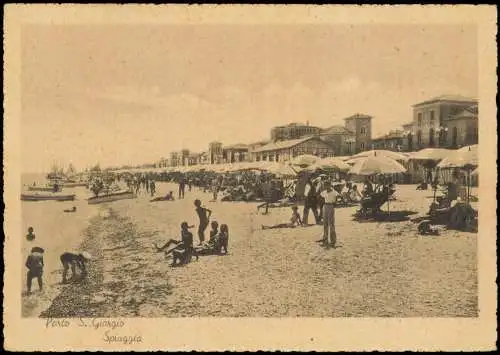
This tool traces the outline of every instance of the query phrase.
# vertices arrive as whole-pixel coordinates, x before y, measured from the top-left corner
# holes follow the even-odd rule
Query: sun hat
[[[34,247],[31,250],[32,253],[44,253],[44,249],[40,247],[36,247],[38,246]]]

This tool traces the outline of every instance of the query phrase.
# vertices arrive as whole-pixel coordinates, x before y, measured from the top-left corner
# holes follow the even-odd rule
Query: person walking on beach
[[[210,216],[211,218],[212,211],[208,209],[201,206],[201,202],[198,198],[194,202],[195,207],[196,205],[196,213],[198,214],[199,220],[199,226],[198,231],[199,243],[200,245],[204,242],[205,238],[204,233],[207,227],[208,227]]]
[[[181,176],[179,180],[179,199],[184,198],[185,188],[185,180],[184,176]]]
[[[146,190],[146,193],[149,193],[150,187],[150,181],[147,179],[145,179],[144,182],[144,184],[143,184]]]
[[[43,257],[44,250],[39,247],[33,247],[30,254],[27,258],[25,265],[28,269],[27,276],[27,294],[30,295],[31,293],[32,279],[36,278],[38,282],[39,290],[42,291],[43,289],[43,283],[42,279],[43,271],[44,264]]]
[[[327,182],[325,188],[327,189],[320,194],[324,198],[323,217],[323,221],[324,231],[323,238],[322,242],[324,246],[330,247],[335,247],[336,243],[337,237],[335,229],[335,203],[337,199],[338,193],[332,188],[331,183]]]
[[[150,185],[151,198],[152,196],[153,198],[153,196],[155,193],[155,184],[154,180],[151,180]]]
[[[305,189],[305,199],[304,203],[303,216],[302,220],[304,225],[308,225],[308,220],[309,210],[312,210],[315,219],[315,223],[319,225],[318,204],[318,196],[316,191],[316,187],[309,178],[306,184]]]

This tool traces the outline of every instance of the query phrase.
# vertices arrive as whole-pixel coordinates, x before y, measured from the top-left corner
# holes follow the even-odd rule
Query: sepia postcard
[[[480,351],[496,349],[496,288],[497,79],[496,6],[454,6],[158,5],[86,5],[12,4],[4,6],[4,283],[4,348],[13,351],[191,351],[300,351]]]

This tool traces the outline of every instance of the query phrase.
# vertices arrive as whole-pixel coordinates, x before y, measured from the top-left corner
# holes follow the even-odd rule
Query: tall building
[[[457,95],[443,95],[413,105],[413,120],[411,126],[407,125],[406,140],[406,145],[409,151],[430,147],[457,148],[464,145],[477,144],[478,140],[478,100]]]
[[[219,164],[223,163],[223,152],[222,143],[216,141],[209,143],[209,147],[208,154],[209,164]]]
[[[332,147],[335,156],[341,156],[350,155],[354,154],[355,150],[355,133],[343,126],[339,125],[335,125],[330,127],[323,130],[320,136],[320,138]]]
[[[178,152],[171,152],[170,154],[169,165],[175,167],[181,165],[180,162],[180,153]]]
[[[296,139],[302,138],[307,136],[311,136],[320,134],[322,130],[320,127],[310,126],[307,122],[306,124],[296,123],[291,123],[284,126],[276,126],[271,129],[271,140],[275,142],[278,141]]]
[[[249,160],[249,146],[244,144],[233,144],[235,145],[227,146],[223,147],[223,161],[229,163],[233,163],[247,161]]]
[[[354,133],[355,142],[354,143],[354,149],[353,154],[359,153],[359,152],[371,149],[372,130],[371,126],[372,116],[367,115],[358,113],[349,117],[345,118],[345,127],[350,131]]]

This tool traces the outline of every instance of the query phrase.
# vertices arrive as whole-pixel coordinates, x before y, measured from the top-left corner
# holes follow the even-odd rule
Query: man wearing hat
[[[335,247],[336,242],[335,219],[335,203],[339,194],[333,189],[331,182],[327,181],[325,184],[325,190],[321,194],[324,200],[323,211],[323,227],[324,225],[323,245],[328,246]]]
[[[27,293],[31,295],[31,287],[33,278],[37,278],[38,283],[40,292],[43,288],[42,276],[44,264],[43,257],[44,249],[37,247],[33,247],[30,254],[27,259],[25,265],[28,269],[27,276]]]

